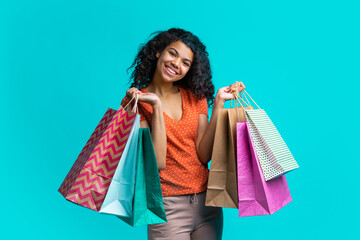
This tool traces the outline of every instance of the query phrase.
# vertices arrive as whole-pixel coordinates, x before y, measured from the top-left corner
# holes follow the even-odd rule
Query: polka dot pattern
[[[183,109],[183,113],[182,118],[178,121],[176,121],[163,112],[167,137],[167,145],[166,168],[159,171],[163,196],[171,196],[189,194],[202,192],[206,190],[208,177],[208,166],[202,164],[197,156],[195,143],[197,136],[198,119],[200,114],[204,114],[208,115],[208,108],[206,98],[200,100],[189,90],[178,87],[181,93]],[[141,117],[141,121],[145,120],[148,122],[151,130],[152,110],[151,105],[144,103],[139,103],[139,110]],[[147,92],[144,88],[140,91]]]

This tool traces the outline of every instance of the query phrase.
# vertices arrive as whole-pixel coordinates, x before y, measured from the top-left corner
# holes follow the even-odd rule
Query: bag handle
[[[135,103],[133,107],[130,111],[133,112],[135,112],[139,114],[138,108],[137,103],[138,105],[138,96],[136,93],[135,96],[128,102],[124,108],[125,110],[133,100],[135,97]]]
[[[236,108],[238,103],[243,109],[245,104],[247,107],[251,107],[251,105],[247,97],[246,98],[246,94],[258,108],[260,111],[261,109],[257,104],[245,90],[244,89],[241,93],[240,91],[240,96],[234,92],[232,93],[235,99],[231,100],[230,107],[231,108],[234,101],[234,105]],[[246,100],[246,103],[245,100],[243,98],[243,92],[245,93],[244,96]]]
[[[243,101],[242,95],[242,91],[241,94],[241,98],[236,94],[233,95],[238,99],[236,100],[240,102],[240,100],[244,103],[249,107],[252,105],[250,103],[246,96],[247,95],[258,108],[260,111],[261,109],[251,97],[245,90],[242,90],[246,93],[244,95],[246,100],[248,101],[246,103],[244,99]]]
[[[235,92],[232,93],[234,97],[235,98],[231,99],[230,104],[230,108],[233,108],[233,104],[235,109],[238,105],[238,102],[241,108],[242,106],[241,102],[237,100],[237,96],[236,96]]]
[[[234,97],[231,101],[230,106],[231,108],[234,101],[234,106],[237,107],[239,103],[240,107],[245,107],[244,104],[241,103],[242,100],[248,107],[251,107],[251,105],[247,99],[246,99],[248,103],[245,102],[242,98],[242,92],[240,92],[241,95],[240,96],[234,92],[232,92],[232,93]]]
[[[242,105],[241,101],[239,101],[239,96],[234,92],[232,92],[234,98],[231,100],[230,104],[230,108],[231,108],[233,104],[235,108],[236,107],[238,106],[239,103],[240,107],[243,107],[243,103]]]
[[[260,110],[261,110],[261,109],[251,97],[244,89],[245,95],[246,93],[245,98],[247,94],[249,97]]]
[[[248,106],[252,106],[251,105],[248,99],[244,93],[244,96],[248,104]],[[243,92],[241,92],[241,99],[243,95]]]

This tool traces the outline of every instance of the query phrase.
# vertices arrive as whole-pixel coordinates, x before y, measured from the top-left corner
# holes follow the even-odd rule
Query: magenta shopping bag
[[[288,203],[292,201],[285,175],[268,181],[265,181],[253,143],[251,139],[247,124],[247,122],[237,122],[237,173],[238,179],[239,217],[261,215],[270,215],[277,211]]]

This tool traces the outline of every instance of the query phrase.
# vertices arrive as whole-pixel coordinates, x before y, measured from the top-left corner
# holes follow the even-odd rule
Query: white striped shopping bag
[[[241,96],[240,100],[247,105],[251,106],[246,96],[247,94],[259,109],[244,109],[250,132],[252,141],[255,147],[259,159],[260,165],[266,181],[276,178],[286,173],[299,167],[289,149],[278,131],[265,111],[259,107],[246,91],[244,95],[247,102],[247,104]]]

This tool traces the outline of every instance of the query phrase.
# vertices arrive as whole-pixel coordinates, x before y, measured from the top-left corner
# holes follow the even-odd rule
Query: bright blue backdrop
[[[2,186],[0,235],[4,239],[145,239],[146,227],[131,228],[115,217],[99,214],[66,201],[57,191],[59,186],[107,108],[117,109],[129,85],[126,70],[133,60],[139,45],[147,40],[150,33],[172,27],[180,27],[194,32],[206,45],[210,55],[214,83],[217,89],[237,81],[244,81],[248,91],[261,107],[267,111],[288,145],[301,168],[286,175],[294,201],[271,216],[237,218],[237,210],[225,209],[224,239],[353,239],[358,233],[359,200],[358,173],[360,160],[357,154],[359,129],[358,124],[359,66],[359,5],[354,1],[208,1],[71,1],[67,0],[37,1],[4,0],[0,2],[0,54],[1,172]]]

